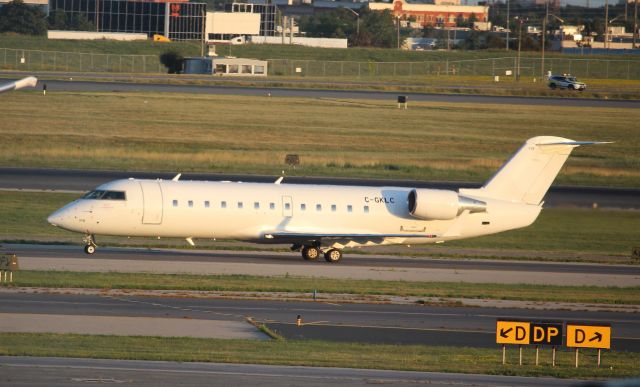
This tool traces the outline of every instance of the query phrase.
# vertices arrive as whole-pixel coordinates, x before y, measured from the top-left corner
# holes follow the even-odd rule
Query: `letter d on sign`
[[[516,326],[515,335],[516,340],[524,340],[526,337],[526,331],[524,327],[520,326]]]
[[[586,334],[585,336],[585,331],[581,329],[576,329],[575,332],[575,343],[583,343],[585,340]]]
[[[545,336],[545,329],[539,326],[534,326],[533,329],[533,337],[534,335],[533,341],[535,342],[539,342],[544,340]]]

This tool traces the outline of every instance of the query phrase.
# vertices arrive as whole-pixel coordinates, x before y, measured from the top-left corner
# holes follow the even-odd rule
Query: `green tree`
[[[68,24],[66,14],[62,9],[59,8],[49,15],[48,21],[49,29],[52,30],[63,30],[68,29]]]
[[[469,28],[473,28],[474,27],[474,23],[478,21],[477,17],[475,13],[471,13],[471,14],[467,20],[467,23]]]
[[[501,37],[497,35],[492,33],[487,38],[487,48],[492,49],[504,49],[505,45],[505,40],[501,38]]]
[[[39,35],[43,35],[47,32],[46,17],[39,7],[26,5],[22,0],[13,0],[0,8],[0,32],[14,32],[22,34]]]
[[[160,61],[167,69],[169,74],[178,74],[182,72],[183,63],[185,58],[178,52],[174,50],[170,50],[160,55]]]
[[[85,13],[79,13],[72,18],[71,25],[71,29],[77,31],[95,31],[96,28],[93,22],[89,21]]]
[[[357,45],[362,46],[367,46],[387,48],[397,47],[397,33],[396,26],[394,22],[394,18],[390,10],[376,11],[363,10],[360,17],[361,22],[360,29],[360,35],[358,38]]]

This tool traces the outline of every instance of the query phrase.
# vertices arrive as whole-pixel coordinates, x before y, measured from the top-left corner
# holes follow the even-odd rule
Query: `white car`
[[[551,89],[561,88],[562,89],[569,89],[583,91],[586,89],[586,84],[578,81],[575,77],[568,75],[562,75],[560,76],[553,76],[549,77],[549,82],[548,84]]]

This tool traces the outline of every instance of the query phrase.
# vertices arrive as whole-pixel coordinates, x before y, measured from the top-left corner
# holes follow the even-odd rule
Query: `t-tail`
[[[539,136],[528,139],[521,148],[479,189],[465,189],[460,192],[476,196],[532,205],[540,205],[546,193],[573,149],[581,145],[601,144],[606,142],[584,141],[575,141],[565,138],[549,136]]]

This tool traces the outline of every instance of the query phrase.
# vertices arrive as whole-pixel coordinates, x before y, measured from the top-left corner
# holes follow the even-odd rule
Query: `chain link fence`
[[[500,58],[411,62],[377,62],[331,61],[275,59],[268,59],[268,72],[270,76],[292,76],[361,78],[443,76],[503,76],[509,71],[516,73],[517,57],[502,57]],[[157,55],[124,55],[12,49],[0,48],[0,68],[8,70],[39,71],[154,73],[167,73],[166,67],[161,64]],[[544,69],[555,74],[570,73],[580,78],[619,79],[640,79],[640,60],[620,60],[552,58],[546,58]],[[524,57],[520,62],[520,73],[522,77],[541,77],[541,58]]]
[[[166,67],[161,64],[157,55],[130,55],[86,53],[14,49],[0,48],[0,68],[8,70],[37,71],[58,71],[81,72],[112,72],[135,73],[166,73]]]
[[[280,76],[357,77],[361,78],[374,77],[409,77],[432,76],[504,76],[509,70],[513,76],[518,68],[517,57],[488,58],[487,59],[431,61],[417,62],[356,62],[273,59],[269,60],[269,75]],[[546,58],[544,64],[545,72],[550,71],[555,74],[569,73],[581,78],[620,79],[640,79],[640,61],[624,60]],[[532,58],[528,57],[520,59],[520,73],[522,77],[541,77],[541,58]]]

